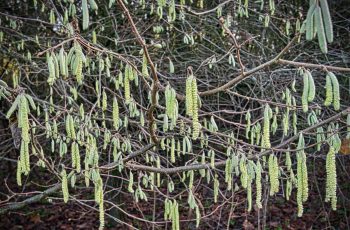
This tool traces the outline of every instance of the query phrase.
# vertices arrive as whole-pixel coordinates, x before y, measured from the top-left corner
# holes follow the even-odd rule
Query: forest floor
[[[325,160],[316,160],[312,163],[316,167],[309,167],[309,199],[304,205],[304,213],[301,219],[297,217],[296,192],[295,188],[289,201],[284,198],[282,191],[275,197],[263,196],[268,198],[267,204],[260,211],[254,206],[250,214],[246,210],[246,192],[238,192],[233,196],[234,210],[230,212],[232,205],[221,205],[220,199],[217,205],[212,202],[203,202],[207,212],[206,217],[202,219],[199,229],[257,229],[265,223],[265,229],[350,229],[350,156],[340,156],[337,161],[338,169],[338,200],[337,211],[331,211],[330,204],[324,202],[324,188],[326,175],[323,164]],[[62,229],[66,230],[75,229],[97,229],[99,224],[98,217],[98,212],[77,202],[70,201],[64,205],[60,194],[55,194],[43,201],[29,206],[23,209],[10,212],[5,215],[0,216],[0,229]],[[153,207],[150,203],[140,201],[137,205],[132,201],[132,196],[124,194],[122,199],[123,205],[119,206],[129,215],[119,215],[120,220],[139,229],[152,229],[152,217]],[[106,229],[127,229],[129,228],[106,217]],[[15,190],[16,184],[14,175],[6,175],[6,182],[8,187]],[[156,221],[163,220],[162,213],[163,208],[161,203],[156,203]],[[181,215],[184,220],[192,218],[194,214],[184,205]],[[181,222],[181,229],[195,229],[195,221]],[[0,186],[0,209],[5,199],[4,193],[8,192],[4,186]],[[155,225],[155,229],[171,229],[171,224],[163,225]],[[148,223],[138,221],[135,217],[147,219]],[[0,174],[1,184],[5,180],[3,172]],[[80,193],[93,192],[83,188]],[[93,207],[98,208],[93,202],[87,202]],[[202,191],[204,195],[207,191]]]

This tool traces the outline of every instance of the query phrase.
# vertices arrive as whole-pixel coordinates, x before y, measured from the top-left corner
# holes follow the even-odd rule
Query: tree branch
[[[261,70],[271,65],[276,63],[281,57],[284,53],[286,53],[294,42],[298,39],[298,35],[293,38],[281,52],[275,57],[269,61],[262,64],[246,72],[243,72],[239,75],[230,81],[223,85],[217,88],[202,92],[198,92],[200,96],[206,96],[211,95],[217,93],[221,91],[224,91],[229,88],[233,86],[241,81],[246,78],[260,70]]]
[[[32,204],[38,202],[47,196],[51,194],[56,192],[61,189],[61,183],[57,183],[57,184],[39,194],[24,200],[20,202],[16,202],[8,204],[2,207],[0,207],[0,215],[4,214],[12,210],[17,210],[22,208],[30,204]],[[123,159],[124,164],[125,163],[130,160],[138,156],[152,148],[155,144],[150,144],[148,145],[147,145],[141,149],[132,153]],[[117,162],[113,162],[106,165],[99,167],[103,171],[108,171],[114,169],[118,164]],[[83,174],[79,174],[76,179],[77,181],[85,177]]]
[[[211,163],[203,164],[196,164],[171,168],[157,168],[149,166],[142,165],[138,165],[133,163],[127,163],[126,166],[132,170],[153,172],[167,174],[173,174],[186,171],[192,170],[207,169],[211,168]],[[284,146],[298,139],[300,133],[305,133],[310,131],[330,122],[339,118],[344,115],[350,114],[350,107],[341,112],[327,119],[305,129],[301,131],[296,135],[288,139],[282,143],[257,155],[252,155],[247,157],[247,159],[257,159],[272,152],[277,151],[281,151],[280,149]],[[226,160],[222,160],[214,163],[215,168],[223,167],[226,163]]]
[[[302,62],[298,62],[281,59],[277,61],[279,64],[288,65],[292,65],[302,67],[314,68],[319,69],[326,69],[329,71],[350,72],[350,68],[340,67],[325,65],[319,64],[315,64]]]
[[[144,53],[150,66],[151,71],[153,79],[153,83],[151,91],[151,105],[148,111],[147,118],[148,116],[149,122],[149,129],[151,138],[154,143],[158,144],[160,142],[159,141],[155,133],[155,125],[154,127],[155,119],[153,113],[155,109],[157,104],[156,95],[159,88],[159,81],[157,73],[155,66],[150,57],[147,47],[146,43],[145,43],[137,29],[135,24],[126,6],[125,5],[122,0],[118,0],[118,2],[121,7],[126,15],[131,26],[131,28],[138,42],[142,47]]]

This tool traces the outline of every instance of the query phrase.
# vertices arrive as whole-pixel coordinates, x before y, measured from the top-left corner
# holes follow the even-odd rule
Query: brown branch
[[[16,202],[8,204],[4,206],[0,207],[0,215],[1,215],[13,210],[17,210],[22,208],[28,205],[38,202],[47,196],[56,192],[61,189],[61,183],[57,183],[57,184],[39,194],[24,200],[20,202]],[[150,144],[148,145],[147,145],[141,149],[132,153],[123,159],[124,164],[125,163],[130,160],[138,156],[152,148],[155,144]],[[114,169],[118,164],[117,162],[113,162],[106,165],[100,167],[101,171],[108,171]],[[77,181],[85,177],[83,174],[79,174],[76,178]]]
[[[325,65],[319,64],[315,64],[302,62],[298,62],[281,59],[277,61],[279,62],[277,63],[285,65],[291,65],[295,66],[311,68],[322,69],[326,69],[329,71],[350,72],[350,68],[340,67]]]
[[[158,168],[142,165],[138,165],[130,162],[125,165],[132,170],[138,170],[152,172],[167,174],[173,174],[186,171],[192,170],[207,169],[211,168],[211,163],[203,164],[196,164],[190,165],[171,168]],[[252,155],[247,157],[247,159],[256,159],[275,151],[282,151],[281,148],[286,145],[298,139],[300,133],[306,133],[321,126],[339,118],[344,115],[350,114],[350,107],[341,112],[327,119],[305,129],[301,131],[296,135],[279,144],[273,148],[267,150],[257,155]],[[214,163],[215,168],[223,167],[226,163],[226,160],[222,160]]]
[[[225,90],[233,86],[241,81],[246,78],[260,70],[261,70],[271,65],[276,63],[281,57],[283,54],[287,52],[293,43],[298,39],[298,35],[296,35],[286,46],[278,55],[269,61],[266,62],[246,72],[244,72],[239,75],[230,81],[223,85],[214,89],[208,90],[203,92],[199,92],[200,97],[201,96],[206,96],[214,94]]]
[[[154,127],[155,119],[153,113],[156,107],[157,103],[156,97],[158,89],[159,89],[159,81],[155,66],[150,57],[146,44],[139,33],[133,20],[127,8],[124,4],[122,0],[118,0],[119,5],[121,6],[123,10],[126,15],[131,26],[131,28],[138,42],[142,47],[144,53],[150,66],[151,71],[153,79],[153,83],[151,91],[151,105],[148,111],[147,118],[148,116],[149,124],[149,130],[152,141],[156,144],[160,143],[155,133],[155,125]]]
[[[239,45],[235,36],[230,30],[230,29],[225,26],[225,21],[224,17],[221,17],[219,20],[220,23],[222,27],[229,36],[230,36],[234,43],[234,45],[236,49],[236,53],[239,65],[240,65],[241,73],[241,75],[244,75],[244,70],[245,68],[242,62],[240,52],[241,46]]]

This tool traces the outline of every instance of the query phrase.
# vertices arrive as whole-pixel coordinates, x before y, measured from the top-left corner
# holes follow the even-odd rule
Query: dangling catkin
[[[124,78],[124,93],[125,103],[128,105],[130,102],[131,97],[130,92],[130,85],[129,78],[125,73]]]
[[[327,76],[328,75],[329,75],[332,83],[333,95],[333,106],[336,111],[340,109],[340,94],[339,83],[336,76],[331,72],[328,72]]]
[[[105,91],[106,90],[103,90],[102,95],[102,111],[106,111],[107,109],[107,95]]]
[[[309,77],[307,73],[305,72],[303,72],[303,82],[304,86],[303,87],[302,100],[302,104],[303,112],[307,112],[308,110],[308,106],[309,84]]]
[[[277,159],[277,158],[274,154],[270,154],[269,156],[268,163],[269,176],[270,186],[270,196],[272,196],[278,192],[279,190],[279,177],[278,179],[279,169]]]
[[[326,78],[326,98],[324,104],[326,106],[330,106],[332,104],[333,100],[333,89],[332,82],[330,74],[327,73]]]
[[[333,210],[336,210],[337,196],[336,192],[337,182],[336,164],[335,157],[335,151],[333,147],[334,146],[330,146],[329,151],[327,155],[326,162],[326,170],[327,174],[326,183],[326,195],[325,202],[327,202],[331,201],[331,205]]]
[[[263,208],[262,207],[261,199],[262,197],[262,190],[261,177],[261,173],[262,169],[259,159],[256,166],[256,204],[259,209]]]
[[[63,197],[65,203],[67,203],[69,198],[68,184],[67,175],[65,169],[63,169],[60,175],[61,175],[62,181],[61,185],[62,189]]]
[[[270,137],[270,117],[269,112],[270,108],[268,104],[265,105],[264,114],[264,121],[263,134],[263,138],[262,147],[266,149],[267,148],[271,148]]]
[[[311,71],[306,70],[305,73],[307,74],[308,78],[309,87],[308,92],[308,102],[312,102],[314,100],[315,96],[315,85],[314,80],[310,72]]]
[[[193,128],[192,139],[195,140],[199,137],[200,128],[200,124],[198,118],[198,96],[196,79],[193,76],[192,85],[192,109],[193,113],[192,116]]]
[[[217,174],[215,174],[214,181],[214,203],[217,203],[217,199],[219,192],[219,182]]]
[[[18,186],[22,186],[22,181],[21,177],[22,171],[21,161],[19,158],[17,161],[17,165],[16,178],[17,184]]]
[[[113,106],[112,110],[114,111],[112,111],[113,115],[112,113],[113,119],[113,125],[116,130],[120,129],[119,128],[119,107],[118,102],[116,97],[114,97],[113,100]]]
[[[193,75],[189,75],[186,80],[186,114],[191,117],[192,117],[193,111],[193,104],[192,89]]]
[[[82,9],[83,19],[83,23],[82,27],[84,31],[85,30],[88,28],[89,24],[89,12],[88,7],[87,0],[82,0]]]
[[[324,28],[326,36],[328,42],[331,43],[333,42],[333,25],[331,19],[330,13],[328,5],[327,0],[319,0],[322,12],[323,21],[324,25]]]
[[[318,6],[316,6],[315,12],[315,16],[314,18],[317,32],[319,45],[322,52],[322,53],[326,54],[328,51],[326,38],[326,34],[325,34],[323,22],[321,8]]]

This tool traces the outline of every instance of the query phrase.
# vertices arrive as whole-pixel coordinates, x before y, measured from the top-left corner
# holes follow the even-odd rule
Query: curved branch
[[[320,69],[327,69],[328,71],[332,70],[333,71],[346,72],[350,72],[350,68],[340,67],[332,66],[328,65],[316,64],[302,62],[298,62],[281,59],[277,61],[279,62],[277,63],[285,65],[291,65],[295,66],[304,67]]]
[[[126,166],[132,170],[153,172],[167,174],[173,174],[186,171],[203,169],[207,169],[211,168],[211,163],[203,164],[196,164],[190,165],[171,168],[157,168],[149,166],[142,165],[138,165],[133,163],[127,163]],[[298,139],[300,133],[305,133],[317,128],[332,121],[337,119],[346,114],[350,114],[350,107],[341,112],[327,119],[305,129],[301,131],[297,134],[283,142],[279,144],[273,148],[267,150],[257,155],[252,155],[247,157],[247,159],[256,159],[268,154],[274,151],[279,151],[284,146]],[[226,160],[221,160],[214,164],[215,168],[218,168],[226,165]]]
[[[8,204],[2,207],[0,207],[0,215],[4,214],[12,210],[17,210],[22,208],[30,204],[32,204],[38,202],[47,196],[56,192],[61,189],[61,183],[57,183],[57,184],[39,194],[24,200],[20,202],[16,202]],[[123,162],[126,162],[138,156],[152,148],[155,144],[151,144],[147,145],[141,149],[132,153],[123,159]],[[101,171],[106,171],[114,169],[117,165],[119,163],[113,162],[111,163],[100,167]],[[76,179],[77,181],[85,177],[83,174],[79,174]]]
[[[148,111],[147,118],[148,116],[149,122],[149,128],[152,141],[158,145],[159,141],[155,133],[155,126],[154,128],[155,119],[153,115],[153,113],[155,109],[157,104],[156,95],[159,88],[159,81],[157,73],[155,66],[150,57],[147,47],[146,43],[145,43],[137,29],[135,24],[127,8],[123,2],[122,0],[118,0],[118,2],[121,7],[126,15],[131,26],[131,28],[138,42],[142,47],[144,53],[150,66],[151,71],[153,79],[153,83],[151,91],[151,105]]]
[[[298,35],[296,35],[286,46],[278,55],[269,61],[266,62],[246,72],[243,72],[239,75],[230,81],[223,85],[217,88],[209,90],[203,92],[199,92],[200,97],[201,96],[206,96],[211,95],[217,93],[221,91],[224,91],[229,88],[233,86],[256,72],[276,63],[282,56],[283,54],[287,52],[293,43],[298,39]]]

